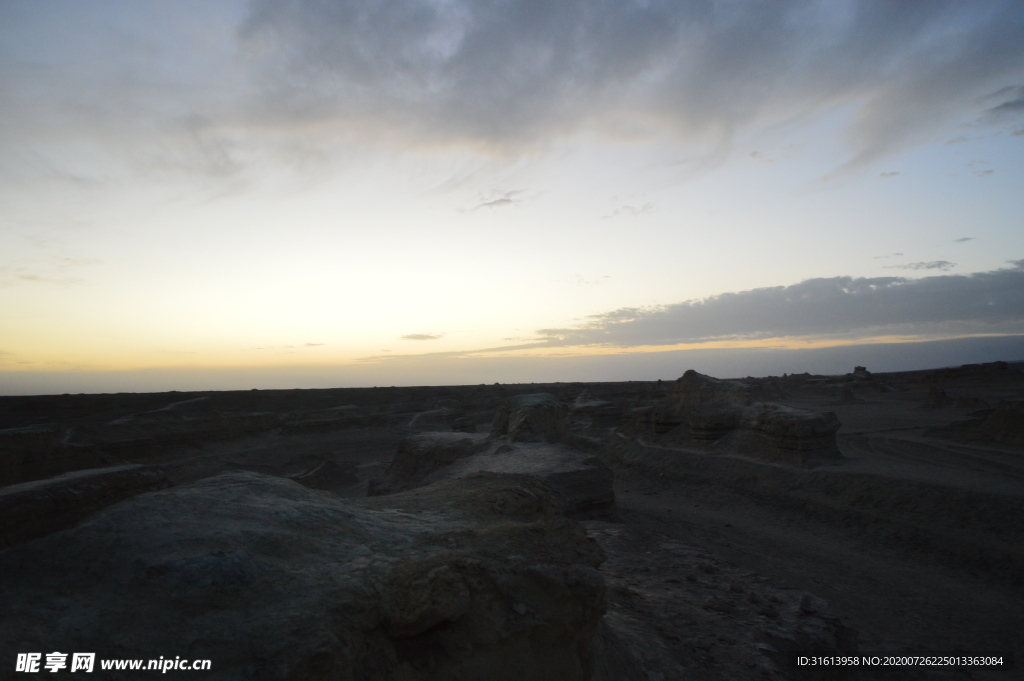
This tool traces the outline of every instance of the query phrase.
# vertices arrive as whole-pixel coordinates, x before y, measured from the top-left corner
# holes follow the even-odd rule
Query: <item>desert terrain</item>
[[[4,679],[19,652],[96,651],[98,658],[208,657],[211,671],[170,673],[167,678],[256,679],[866,679],[1024,679],[1024,363],[996,363],[882,375],[858,367],[846,375],[717,379],[689,369],[675,381],[0,397],[0,579],[6,604],[0,616]],[[797,669],[790,658],[794,652],[1001,653],[1017,658],[1002,669]],[[130,678],[125,672],[96,670],[96,678]]]

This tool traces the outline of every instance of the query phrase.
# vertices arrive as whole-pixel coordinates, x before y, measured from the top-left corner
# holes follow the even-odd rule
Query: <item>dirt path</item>
[[[842,529],[787,514],[710,483],[696,485],[678,481],[654,480],[627,469],[617,470],[617,500],[626,524],[659,533],[719,556],[740,568],[766,577],[780,585],[806,590],[825,599],[844,622],[858,631],[860,650],[904,652],[1013,651],[1019,660],[1024,646],[1024,594],[1008,585],[986,581],[922,561],[918,555],[848,537]],[[976,673],[972,678],[986,679],[1014,678],[1005,674]]]

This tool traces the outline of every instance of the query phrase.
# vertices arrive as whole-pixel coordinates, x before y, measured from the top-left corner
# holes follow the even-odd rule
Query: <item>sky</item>
[[[116,1],[0,0],[0,394],[671,379],[691,368],[721,376],[847,372],[856,364],[892,371],[1024,357],[1024,5],[1016,0],[789,0],[602,0],[543,3],[520,0],[226,0]]]

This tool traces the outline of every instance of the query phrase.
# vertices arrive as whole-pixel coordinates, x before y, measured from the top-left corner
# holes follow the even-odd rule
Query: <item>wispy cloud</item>
[[[1005,87],[990,95],[987,99],[997,99],[1002,100],[1001,103],[986,110],[987,115],[994,118],[1014,117],[1024,115],[1024,85],[1020,85],[1015,87]]]
[[[45,176],[85,186],[134,179],[141,175],[184,177],[207,183],[216,195],[251,180],[249,170],[307,173],[351,156],[348,145],[450,146],[513,154],[550,149],[553,141],[591,133],[713,147],[725,155],[742,132],[855,103],[860,109],[846,131],[851,154],[842,171],[856,170],[923,140],[958,118],[983,116],[985,124],[1017,128],[1024,86],[1016,84],[1024,58],[1020,30],[1024,6],[1014,0],[979,3],[946,1],[927,3],[853,0],[838,9],[832,0],[793,3],[605,0],[597,3],[462,0],[367,3],[354,0],[253,0],[244,5],[240,22],[235,4],[213,5],[200,18],[160,22],[160,29],[128,40],[103,12],[81,15],[94,23],[80,28],[70,16],[60,30],[90,34],[89,49],[52,69],[26,60],[8,61],[0,71],[0,88],[9,93],[0,140],[0,172],[5,176]],[[211,39],[182,55],[176,51],[201,27]],[[777,155],[755,151],[751,157],[773,161]]]
[[[593,278],[585,277],[579,274],[575,274],[567,281],[570,281],[578,286],[595,286],[603,284],[608,280],[612,278],[610,275],[603,275]]]
[[[918,270],[934,270],[947,271],[955,267],[956,264],[948,261],[940,260],[939,261],[919,262],[886,266],[889,269]]]
[[[657,210],[656,206],[649,202],[638,207],[630,205],[625,205],[615,209],[609,214],[602,216],[603,219],[613,218],[621,215],[625,215],[633,217],[637,217],[654,214]]]
[[[917,140],[937,125],[973,107],[1020,66],[1022,55],[1018,28],[1024,9],[1016,2],[987,3],[983,9],[970,3],[892,3],[857,0],[840,13],[830,1],[777,5],[744,0],[724,5],[696,0],[673,2],[534,3],[523,0],[494,4],[467,0],[439,3],[399,0],[385,4],[253,1],[241,34],[260,70],[264,96],[258,101],[263,119],[351,123],[376,133],[389,130],[428,141],[469,141],[503,147],[532,144],[589,127],[613,129],[623,121],[645,121],[646,127],[686,138],[720,139],[768,117],[777,120],[855,100],[864,104],[849,134],[854,151],[848,167],[863,165]],[[1010,100],[981,106],[1000,111],[1015,106]]]
[[[78,274],[81,270],[102,263],[100,259],[89,257],[57,257],[30,259],[24,259],[18,262],[0,266],[0,286],[14,286],[19,284],[34,283],[48,284],[62,286],[76,286],[88,284],[88,280]]]
[[[442,338],[444,334],[429,334],[417,333],[415,334],[408,334],[401,337],[402,340],[423,341],[436,340]]]
[[[891,171],[889,172],[883,172],[879,174],[879,177],[884,178],[889,178],[901,175],[900,171]]]
[[[523,193],[523,190],[514,190],[510,191],[502,191],[494,192],[491,198],[484,199],[469,209],[469,212],[474,212],[479,210],[494,209],[522,203],[522,199],[514,198],[518,195]]]
[[[963,243],[975,240],[975,238],[973,237],[962,237],[957,239],[953,240],[953,243]]]

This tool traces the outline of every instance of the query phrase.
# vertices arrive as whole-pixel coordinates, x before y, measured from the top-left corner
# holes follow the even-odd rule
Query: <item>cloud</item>
[[[401,337],[402,340],[423,341],[435,340],[442,338],[444,334],[409,334]]]
[[[873,259],[887,259],[893,257],[900,257],[905,254],[901,252],[897,252],[887,255],[877,256],[873,256]]]
[[[576,274],[567,281],[570,281],[578,286],[595,286],[603,284],[608,280],[612,278],[610,275],[602,275],[596,278],[589,279],[579,274]]]
[[[524,190],[514,190],[505,192],[496,192],[500,195],[498,197],[480,202],[469,211],[471,212],[482,209],[489,209],[498,208],[515,204],[522,203],[521,199],[512,198]]]
[[[54,255],[49,257],[26,259],[7,265],[0,266],[0,286],[11,286],[27,283],[52,284],[62,286],[75,286],[89,284],[88,280],[76,274],[81,270],[102,263],[100,259],[89,257],[67,256]]]
[[[953,243],[963,243],[974,240],[976,239],[973,237],[964,237],[953,240]]]
[[[1002,103],[987,110],[985,113],[989,116],[997,119],[1009,116],[1015,116],[1024,114],[1024,85],[1021,86],[1004,88],[992,94],[989,98],[1000,98],[1004,100]]]
[[[983,96],[1018,75],[1024,64],[1024,43],[1020,39],[1024,6],[1012,0],[985,3],[858,0],[838,6],[830,0],[778,4],[744,0],[720,4],[699,0],[605,0],[594,3],[564,3],[395,0],[389,3],[253,0],[240,34],[261,91],[248,111],[264,123],[357,130],[373,135],[397,135],[426,143],[470,143],[508,150],[547,144],[554,138],[593,128],[617,135],[669,134],[683,141],[704,140],[725,151],[738,130],[855,102],[861,106],[848,132],[852,155],[842,170],[854,170],[930,136],[934,130],[967,113],[1013,109],[1016,99],[978,104]]]
[[[326,344],[322,343],[306,343],[305,346],[308,347],[318,347],[323,346]]]
[[[995,171],[991,169],[976,171],[972,171],[974,175],[981,177],[992,175]]]
[[[883,172],[879,174],[879,177],[884,178],[888,178],[898,176],[901,174],[899,171],[892,171],[890,172]]]
[[[899,265],[885,266],[889,269],[920,270],[936,270],[947,271],[955,267],[957,264],[948,261],[940,260],[941,261],[921,262],[911,263]]]
[[[185,12],[172,3],[127,9],[114,21],[110,7],[55,14],[29,4],[9,21],[12,48],[0,60],[0,91],[7,93],[0,142],[0,176],[94,187],[151,178],[189,181],[216,198],[267,178],[329,171],[379,144],[391,150],[456,148],[519,155],[552,149],[558,141],[590,133],[714,152],[700,159],[721,160],[742,133],[845,107],[857,111],[846,131],[850,157],[840,171],[852,171],[944,132],[951,122],[982,116],[993,126],[1016,121],[1024,48],[1020,38],[1024,7],[1017,0],[908,2],[867,0],[767,3],[756,0],[610,0],[540,3],[529,0],[393,0],[387,3],[356,0],[252,0],[247,3],[207,3],[201,12]],[[61,50],[35,47],[56,34],[68,39]],[[499,196],[490,207],[508,206]]]
[[[966,275],[943,275],[912,279],[900,277],[861,278],[839,277],[807,280],[793,285],[726,293],[703,299],[649,308],[623,308],[590,316],[578,327],[537,330],[540,341],[525,347],[600,345],[626,347],[708,342],[722,340],[755,339],[808,336],[855,337],[879,333],[958,334],[1012,330],[1017,333],[1024,331],[1024,260],[1012,261],[1012,268]]]
[[[612,211],[612,212],[602,217],[602,219],[607,219],[623,215],[628,215],[635,218],[644,215],[650,215],[658,211],[654,205],[648,202],[639,207],[635,207],[630,205],[625,205]]]

